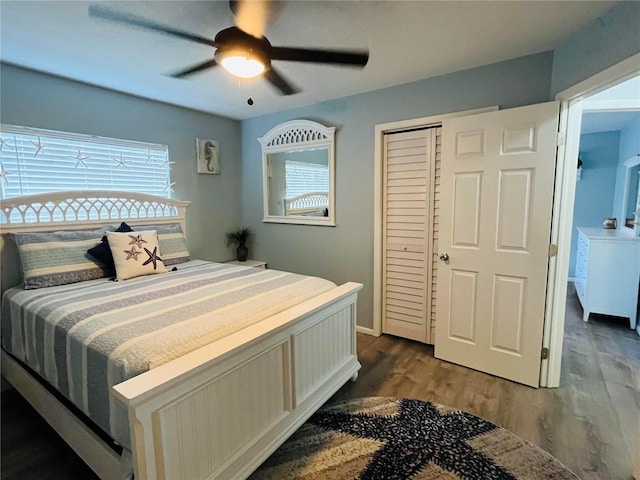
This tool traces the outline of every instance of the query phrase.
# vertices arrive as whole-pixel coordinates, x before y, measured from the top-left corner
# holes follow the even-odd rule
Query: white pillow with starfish
[[[140,231],[120,233],[116,232],[106,232],[110,249],[112,253],[116,270],[116,279],[120,281],[151,274],[166,273],[167,271],[161,257],[158,240],[157,231],[153,230]]]

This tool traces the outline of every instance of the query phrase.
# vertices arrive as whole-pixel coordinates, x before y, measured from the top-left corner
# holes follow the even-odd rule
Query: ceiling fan
[[[252,78],[261,75],[275,87],[282,95],[290,95],[300,92],[272,66],[272,61],[290,61],[339,65],[363,68],[368,63],[369,51],[315,49],[273,46],[264,35],[265,26],[269,13],[269,1],[241,0],[231,0],[229,3],[235,19],[235,25],[218,32],[213,40],[205,37],[158,23],[140,16],[117,11],[103,5],[91,5],[88,12],[91,17],[130,25],[214,47],[215,51],[213,57],[205,61],[171,74],[174,78],[184,78],[194,74],[220,65],[233,75],[242,78]]]

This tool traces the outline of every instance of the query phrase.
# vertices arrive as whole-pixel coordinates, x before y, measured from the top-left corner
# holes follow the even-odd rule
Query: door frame
[[[616,85],[640,73],[640,52],[573,86],[558,93],[555,98],[561,102],[560,109],[559,140],[552,220],[551,243],[557,245],[557,256],[550,258],[547,289],[547,300],[543,336],[543,347],[548,348],[548,358],[542,361],[540,377],[540,387],[558,387],[560,383],[560,375],[566,306],[567,284],[572,231],[574,203],[577,171],[576,164],[579,152],[580,133],[582,114],[582,103],[584,99],[601,91]]]
[[[356,331],[380,337],[382,330],[382,279],[383,261],[383,179],[382,170],[384,155],[384,133],[389,132],[420,127],[434,127],[441,126],[443,120],[450,118],[477,114],[499,110],[499,106],[493,106],[482,108],[455,112],[386,123],[375,125],[374,146],[374,245],[373,252],[374,256],[373,263],[374,267],[373,278],[373,325],[371,329],[364,327],[358,327]]]
[[[551,243],[558,246],[558,255],[550,258],[547,289],[547,304],[543,334],[543,346],[549,350],[548,358],[541,361],[540,387],[559,387],[560,377],[569,262],[577,168],[571,168],[578,156],[583,99],[640,74],[640,52],[558,93],[554,98],[560,102],[559,144],[557,162],[551,232]],[[376,336],[381,336],[382,300],[382,183],[383,137],[385,132],[422,126],[438,126],[446,118],[499,110],[498,106],[379,124],[375,126],[374,146],[374,223],[373,328],[358,327],[358,331]]]

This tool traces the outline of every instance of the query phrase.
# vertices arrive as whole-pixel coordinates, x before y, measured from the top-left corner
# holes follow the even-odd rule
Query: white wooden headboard
[[[97,229],[106,225],[117,225],[123,221],[131,225],[166,225],[179,223],[186,236],[186,211],[190,202],[170,199],[163,197],[133,192],[91,190],[93,191],[69,191],[32,195],[0,200],[0,292],[21,283],[19,267],[18,252],[13,241],[5,241],[5,234],[20,232]]]
[[[316,212],[323,209],[328,208],[329,202],[328,192],[309,192],[290,199],[285,199],[285,215],[306,215],[313,212]]]

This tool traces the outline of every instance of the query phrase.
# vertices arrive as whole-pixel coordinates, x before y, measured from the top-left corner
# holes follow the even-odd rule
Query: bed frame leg
[[[358,378],[358,372],[356,372],[351,376],[350,380],[355,382]]]

